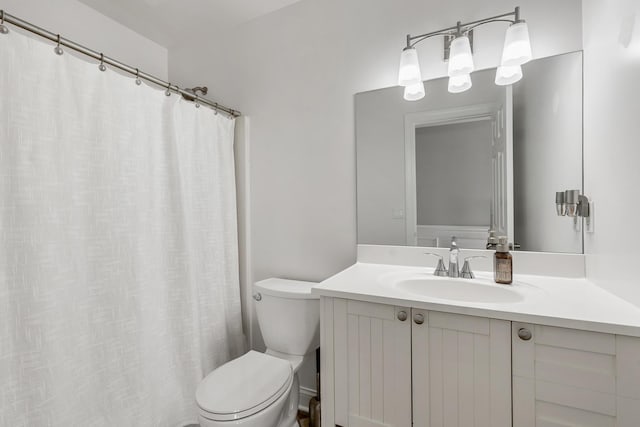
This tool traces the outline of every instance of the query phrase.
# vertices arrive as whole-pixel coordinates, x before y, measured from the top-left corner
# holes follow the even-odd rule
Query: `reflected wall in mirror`
[[[356,94],[356,113],[358,244],[375,244],[448,247],[452,236],[456,236],[461,248],[485,248],[490,229],[497,235],[505,235],[522,250],[551,252],[582,253],[582,224],[566,217],[557,217],[555,210],[555,192],[565,189],[582,189],[582,52],[571,53],[536,60],[524,65],[525,77],[513,86],[496,86],[494,82],[495,70],[486,70],[473,73],[473,88],[461,94],[448,93],[446,78],[425,82],[426,96],[421,101],[410,102],[403,99],[401,86]]]

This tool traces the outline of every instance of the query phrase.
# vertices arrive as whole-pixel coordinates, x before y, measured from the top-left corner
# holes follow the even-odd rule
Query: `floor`
[[[309,427],[309,414],[305,412],[302,411],[298,411],[298,423],[300,427]]]

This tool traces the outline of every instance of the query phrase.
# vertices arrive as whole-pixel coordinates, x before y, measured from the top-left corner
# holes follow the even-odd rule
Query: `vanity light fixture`
[[[448,77],[455,77],[467,75],[474,71],[474,66],[470,40],[468,36],[460,33],[451,41],[450,48],[450,52],[448,68]]]
[[[425,90],[424,83],[420,80],[417,84],[404,87],[404,99],[409,101],[418,100],[424,98],[425,94]]]
[[[408,87],[416,85],[422,82],[421,74],[419,65],[417,52],[415,48],[408,46],[402,51],[399,72],[399,85],[401,86]]]
[[[516,21],[507,29],[501,63],[502,66],[519,66],[529,62],[532,58],[532,53],[530,43],[528,28],[526,22],[522,20],[520,20],[518,15],[516,15]],[[516,13],[518,10],[516,7]]]
[[[422,99],[425,93],[421,75],[416,45],[424,40],[437,36],[444,36],[444,60],[448,60],[449,92],[454,93],[464,92],[472,87],[470,74],[475,70],[473,58],[473,33],[475,28],[492,22],[506,22],[510,24],[507,30],[500,65],[497,70],[495,81],[496,85],[510,85],[522,79],[522,71],[521,66],[532,59],[532,54],[527,24],[520,16],[520,8],[516,6],[515,11],[467,23],[458,22],[455,26],[436,31],[415,36],[407,35],[406,40],[406,46],[402,51],[399,70],[398,84],[405,87],[404,99],[411,101]]]
[[[522,69],[520,65],[514,66],[506,66],[502,65],[497,68],[495,80],[495,84],[501,86],[510,85],[520,80],[523,76]]]
[[[460,93],[466,91],[472,87],[472,82],[471,78],[469,74],[462,74],[464,75],[453,76],[449,77],[448,90],[451,93]]]

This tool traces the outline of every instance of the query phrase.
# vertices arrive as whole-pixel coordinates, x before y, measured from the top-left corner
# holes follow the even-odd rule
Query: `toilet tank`
[[[274,278],[254,283],[254,300],[260,329],[267,349],[290,355],[303,356],[319,347],[319,326],[320,322],[319,307],[319,297],[311,294],[311,288],[317,283]]]

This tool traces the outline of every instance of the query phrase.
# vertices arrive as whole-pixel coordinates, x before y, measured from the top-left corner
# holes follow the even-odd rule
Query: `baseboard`
[[[309,400],[313,397],[315,397],[317,393],[315,389],[304,387],[301,386],[299,390],[299,410],[306,412],[310,411],[309,410]]]

